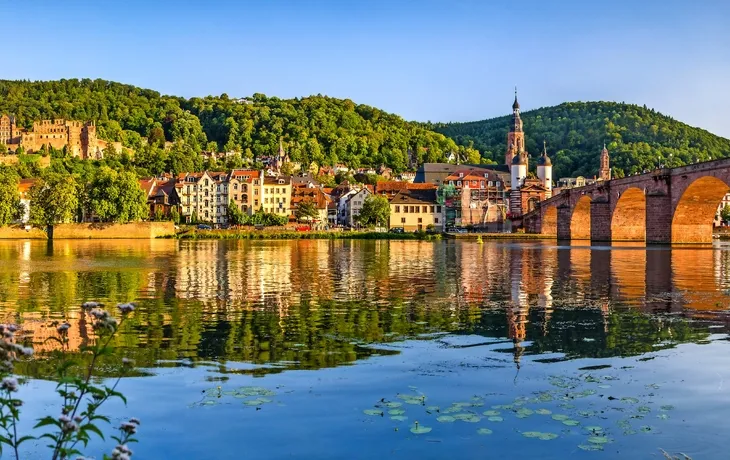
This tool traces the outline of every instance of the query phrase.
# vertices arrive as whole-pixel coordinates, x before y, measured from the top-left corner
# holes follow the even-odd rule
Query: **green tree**
[[[69,223],[74,221],[78,207],[78,187],[75,179],[72,175],[50,171],[36,181],[29,191],[30,209],[30,223],[41,226],[50,226],[61,223]]]
[[[234,200],[230,199],[227,209],[228,220],[230,224],[235,225],[243,225],[245,221],[245,215],[239,208],[236,204]]]
[[[720,216],[721,214],[721,219],[725,222],[730,222],[730,205],[726,204],[721,211]]]
[[[390,206],[386,197],[381,195],[369,195],[365,200],[359,215],[357,216],[357,220],[361,225],[369,227],[375,226],[379,227],[387,224],[390,216]]]
[[[3,144],[5,143],[0,143],[0,155],[5,156],[3,155],[7,155],[8,151],[7,145]]]
[[[306,221],[307,222],[316,221],[319,217],[319,211],[313,201],[306,199],[299,202],[295,211],[295,216],[298,221],[302,222]]]
[[[123,223],[138,221],[148,217],[149,213],[146,197],[139,184],[137,176],[132,171],[125,171],[117,172],[105,166],[98,170],[91,184],[89,193],[91,210],[100,220]]]
[[[2,166],[0,169],[0,225],[4,226],[10,224],[20,216],[22,211],[18,189],[19,177],[13,168]]]
[[[171,210],[170,211],[170,217],[172,221],[176,224],[180,224],[180,214],[177,206],[172,206]]]

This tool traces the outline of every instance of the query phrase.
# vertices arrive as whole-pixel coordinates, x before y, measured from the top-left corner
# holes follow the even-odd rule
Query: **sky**
[[[0,79],[50,80],[64,78],[103,78],[185,97],[223,94],[236,98],[258,93],[285,98],[324,94],[374,106],[415,121],[476,121],[510,113],[515,85],[523,111],[570,101],[615,101],[645,105],[684,122],[730,139],[730,1],[620,0],[604,1],[582,0],[531,1],[487,0],[326,0],[192,1],[112,0],[80,1],[0,0],[0,14],[4,27]]]

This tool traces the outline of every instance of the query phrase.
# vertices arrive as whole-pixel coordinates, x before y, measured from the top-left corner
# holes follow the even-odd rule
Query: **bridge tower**
[[[609,153],[604,143],[603,149],[601,153],[600,159],[599,176],[599,180],[607,181],[611,180],[611,174]]]
[[[547,154],[546,147],[546,143],[544,140],[544,147],[543,151],[541,155],[537,161],[537,175],[542,185],[546,188],[545,199],[552,197],[552,164],[550,159]]]

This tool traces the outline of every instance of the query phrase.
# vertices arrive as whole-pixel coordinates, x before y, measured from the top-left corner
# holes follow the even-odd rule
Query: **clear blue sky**
[[[479,120],[509,113],[514,85],[518,85],[522,110],[577,100],[609,100],[645,104],[679,120],[730,138],[730,1],[619,0],[493,1],[304,0],[208,1],[78,1],[0,0],[0,14],[4,27],[0,78],[14,79],[105,78],[186,97],[225,93],[239,97],[259,92],[283,98],[321,93],[375,106],[412,120],[453,121]]]

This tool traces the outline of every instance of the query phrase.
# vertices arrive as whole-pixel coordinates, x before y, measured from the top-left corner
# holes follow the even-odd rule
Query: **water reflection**
[[[409,338],[433,339],[435,333],[473,334],[511,340],[504,350],[519,367],[524,355],[551,353],[549,360],[639,354],[684,342],[704,340],[718,321],[724,324],[730,281],[730,250],[646,248],[634,245],[595,246],[557,246],[551,243],[497,243],[393,241],[215,241],[185,242],[158,240],[150,241],[59,241],[50,246],[36,242],[0,242],[0,312],[4,320],[21,323],[41,362],[54,345],[44,340],[54,331],[48,324],[55,319],[71,321],[70,346],[75,349],[94,338],[77,307],[83,300],[96,299],[111,303],[134,300],[140,304],[117,343],[143,367],[179,360],[228,360],[270,365],[245,371],[255,373],[277,372],[289,368],[316,368],[334,366],[388,352],[365,345]]]

